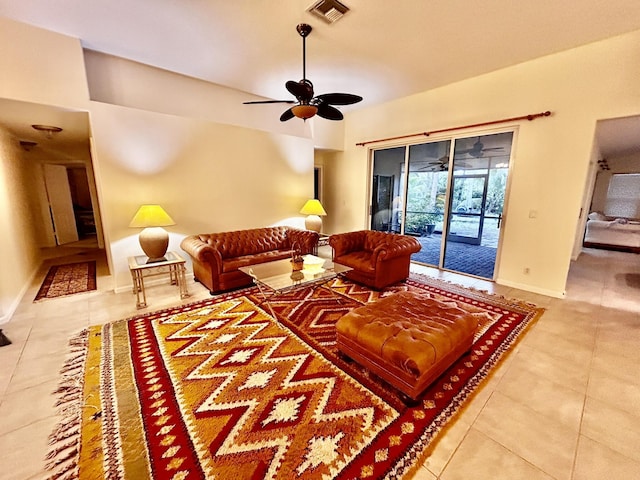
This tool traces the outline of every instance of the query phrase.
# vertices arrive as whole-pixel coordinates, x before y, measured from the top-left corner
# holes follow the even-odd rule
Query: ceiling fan
[[[448,171],[449,156],[445,155],[434,161],[427,162],[426,166],[419,169],[419,171],[438,171],[436,170],[444,171]],[[456,160],[455,165],[456,168],[469,168],[473,165],[467,163]]]
[[[242,102],[245,104],[258,104],[281,103],[296,104],[284,112],[280,117],[281,122],[289,120],[295,116],[304,120],[312,117],[316,114],[321,117],[330,120],[343,120],[343,114],[336,108],[331,105],[347,105],[354,104],[361,101],[362,97],[356,95],[344,93],[331,93],[314,96],[313,84],[306,77],[306,37],[311,33],[312,29],[310,25],[302,23],[295,28],[303,40],[303,78],[299,81],[287,81],[285,87],[291,94],[295,96],[297,101],[289,100],[276,100],[254,101]]]
[[[473,157],[478,158],[483,156],[484,152],[491,151],[499,150],[503,150],[505,147],[500,147],[484,148],[484,144],[480,141],[480,137],[478,137],[477,141],[473,144],[471,148],[460,150],[456,150],[454,154],[467,154]]]

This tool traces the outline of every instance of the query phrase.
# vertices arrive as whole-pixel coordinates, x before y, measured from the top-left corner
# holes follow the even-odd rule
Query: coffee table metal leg
[[[270,295],[268,295],[263,288],[262,283],[254,277],[254,284],[258,287],[259,291],[263,298],[263,300],[256,306],[259,307],[263,304],[266,303],[270,311],[273,318],[277,321],[279,321],[269,301],[270,298],[274,297],[276,293],[275,291],[271,291]]]

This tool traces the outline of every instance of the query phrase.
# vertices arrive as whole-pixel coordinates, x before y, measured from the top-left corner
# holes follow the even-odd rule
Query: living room
[[[171,250],[178,250],[181,239],[190,234],[302,221],[298,213],[305,200],[312,195],[314,165],[323,167],[324,179],[323,202],[328,214],[324,219],[326,232],[338,233],[367,227],[369,150],[357,143],[418,132],[507,118],[550,110],[549,118],[507,123],[517,136],[505,230],[496,285],[528,292],[538,300],[543,296],[564,298],[575,246],[583,241],[579,212],[585,205],[584,194],[590,169],[598,157],[593,145],[597,121],[639,114],[637,80],[640,76],[640,30],[609,38],[395,100],[346,113],[344,122],[331,123],[318,120],[283,124],[277,121],[281,108],[251,108],[240,105],[246,100],[260,97],[85,48],[79,39],[2,17],[0,21],[0,39],[4,47],[0,65],[6,79],[0,86],[0,99],[40,104],[87,114],[92,140],[91,155],[107,263],[106,288],[119,293],[130,291],[131,277],[124,259],[138,252],[137,231],[127,227],[140,204],[161,203],[177,223],[169,228]],[[0,212],[6,227],[0,243],[6,257],[0,277],[1,290],[0,321],[10,320],[42,263],[40,234],[32,225],[39,220],[29,199],[35,194],[30,180],[38,177],[28,160],[38,153],[24,151],[11,133],[3,129],[0,136],[1,190]]]

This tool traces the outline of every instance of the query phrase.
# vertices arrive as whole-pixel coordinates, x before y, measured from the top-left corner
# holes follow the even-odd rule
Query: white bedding
[[[591,219],[587,221],[584,242],[588,243],[628,247],[636,248],[640,249],[640,221],[628,221],[619,219],[609,220],[601,220]]]

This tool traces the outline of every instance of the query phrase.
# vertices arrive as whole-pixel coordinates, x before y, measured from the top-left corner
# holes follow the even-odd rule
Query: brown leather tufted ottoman
[[[460,309],[452,303],[443,302],[411,292],[399,292],[376,302],[356,308],[339,319],[336,325],[337,335],[337,346],[342,353],[364,366],[415,401],[422,391],[437,378],[463,354],[471,348],[478,321],[476,316]]]

